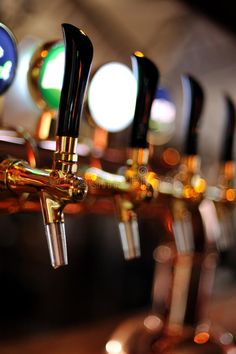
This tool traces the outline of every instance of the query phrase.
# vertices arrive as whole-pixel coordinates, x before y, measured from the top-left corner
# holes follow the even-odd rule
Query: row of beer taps
[[[137,51],[131,57],[132,67],[137,83],[137,97],[127,159],[123,174],[113,174],[93,166],[80,173],[77,150],[80,119],[86,87],[88,81],[92,62],[93,50],[92,44],[88,37],[80,30],[71,25],[62,24],[64,35],[66,64],[58,117],[58,124],[56,140],[56,148],[51,169],[36,169],[37,150],[32,139],[25,132],[19,131],[26,145],[26,162],[15,158],[2,160],[0,172],[1,190],[9,190],[20,198],[19,209],[23,210],[27,195],[38,193],[42,209],[46,234],[54,267],[67,263],[63,210],[67,204],[83,200],[86,195],[105,196],[113,196],[119,222],[119,227],[125,258],[132,258],[140,254],[137,218],[136,211],[140,204],[144,202],[150,203],[164,197],[171,201],[174,220],[183,217],[182,208],[189,210],[192,206],[199,205],[204,198],[214,201],[219,217],[223,208],[231,207],[235,203],[236,193],[234,186],[234,163],[232,154],[235,119],[234,105],[229,96],[225,97],[227,126],[221,155],[222,168],[219,178],[219,183],[216,187],[207,186],[206,180],[201,176],[200,161],[197,149],[199,130],[199,122],[204,102],[204,93],[199,83],[192,75],[183,75],[182,79],[185,102],[184,120],[187,121],[186,140],[181,162],[177,170],[166,176],[159,175],[158,171],[151,170],[148,165],[149,159],[149,150],[147,140],[147,133],[151,107],[159,79],[159,73],[156,65],[141,52]],[[178,223],[173,223],[174,229],[178,227]],[[1,203],[4,210],[5,204]]]
[[[201,172],[201,160],[198,153],[199,124],[204,102],[204,92],[199,82],[192,75],[183,75],[182,80],[185,103],[184,118],[187,123],[186,137],[181,161],[178,167],[164,177],[149,167],[149,150],[147,140],[147,135],[151,106],[159,81],[159,72],[155,64],[140,51],[136,51],[131,55],[132,69],[137,82],[137,95],[127,160],[124,164],[123,174],[118,173],[114,174],[97,167],[91,166],[85,169],[81,168],[77,151],[80,120],[93,57],[93,46],[87,35],[81,30],[70,24],[62,24],[65,49],[65,71],[61,94],[56,137],[56,150],[53,154],[51,169],[36,167],[37,157],[37,144],[23,131],[18,131],[26,146],[26,160],[5,155],[0,161],[0,210],[10,212],[22,211],[30,198],[36,196],[40,202],[51,262],[54,269],[68,263],[64,219],[64,212],[68,204],[82,202],[83,206],[90,195],[96,198],[105,197],[113,199],[118,222],[124,257],[130,259],[140,256],[141,251],[137,212],[141,205],[146,204],[150,206],[161,201],[169,212],[162,222],[169,225],[169,231],[166,235],[165,242],[158,246],[155,252],[155,257],[158,267],[155,273],[153,289],[153,311],[159,316],[166,319],[168,333],[177,333],[184,325],[195,326],[195,342],[203,340],[201,323],[207,316],[207,306],[211,293],[219,249],[225,245],[230,248],[229,234],[226,224],[231,215],[236,198],[236,190],[234,186],[233,140],[235,125],[235,115],[234,104],[229,96],[225,96],[226,114],[226,126],[221,156],[221,167],[218,186],[208,186]],[[163,283],[160,279],[164,274],[169,274]],[[219,223],[220,228],[214,228],[213,222]],[[2,130],[2,135],[6,134],[6,130]]]

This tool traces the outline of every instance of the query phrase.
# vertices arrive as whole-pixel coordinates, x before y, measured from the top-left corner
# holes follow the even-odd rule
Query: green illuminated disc
[[[64,72],[65,57],[64,52],[64,43],[59,43],[54,46],[49,50],[47,55],[44,60],[40,70],[38,82],[40,92],[44,100],[49,107],[53,109],[58,109],[59,107],[60,97],[63,80]]]

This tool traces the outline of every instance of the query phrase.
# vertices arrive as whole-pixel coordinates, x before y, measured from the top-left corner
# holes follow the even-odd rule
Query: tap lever
[[[90,40],[83,31],[69,24],[62,24],[65,47],[65,69],[60,101],[59,116],[56,141],[56,151],[54,154],[52,170],[55,174],[62,175],[62,179],[68,177],[72,179],[72,177],[77,177],[78,161],[77,147],[79,130],[80,119],[85,93],[90,72],[93,54],[93,47]],[[46,190],[42,190],[40,199],[42,206],[43,215],[45,228],[52,265],[56,268],[67,263],[67,253],[63,210],[65,203],[63,200],[51,195]],[[86,194],[87,188],[85,184],[80,182],[82,195]]]
[[[197,155],[198,133],[198,127],[203,107],[204,99],[204,93],[202,88],[195,78],[187,74],[182,76],[182,80],[184,95],[184,99],[185,109],[184,113],[185,117],[185,121],[187,125],[186,139],[185,142],[184,151],[183,151],[185,155]]]
[[[147,134],[151,107],[157,87],[158,82],[159,78],[159,72],[155,64],[151,60],[145,57],[141,52],[137,51],[131,56],[132,66],[133,72],[136,78],[137,82],[137,94],[136,103],[131,135],[130,148],[147,148],[147,142],[146,138]]]
[[[59,113],[59,119],[57,133],[58,136],[64,136],[77,138],[79,133],[80,116],[81,114],[85,92],[90,72],[93,54],[93,47],[91,42],[87,35],[81,30],[70,24],[62,24],[65,46],[65,68],[63,84],[61,94]]]
[[[226,119],[225,126],[225,130],[223,138],[223,142],[222,147],[221,154],[220,158],[222,162],[232,161],[233,159],[233,150],[234,138],[236,119],[236,114],[234,104],[230,96],[227,95],[224,97],[225,101],[225,106],[226,110],[225,119]]]

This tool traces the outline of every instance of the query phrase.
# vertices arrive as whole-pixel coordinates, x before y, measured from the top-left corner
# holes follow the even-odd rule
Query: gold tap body
[[[127,161],[127,166],[124,174],[126,182],[129,184],[129,188],[128,192],[115,195],[115,202],[119,223],[119,227],[124,254],[126,259],[131,259],[140,256],[140,245],[137,216],[137,210],[141,203],[142,202],[152,199],[154,191],[151,181],[154,181],[149,172],[147,163],[149,154],[148,149],[140,148],[132,148],[130,151],[130,157]]]
[[[9,190],[19,195],[27,193],[33,194],[38,193],[41,205],[47,239],[53,267],[57,268],[61,265],[68,263],[66,245],[64,225],[64,216],[63,209],[69,203],[74,203],[83,200],[87,192],[87,186],[83,178],[77,176],[78,164],[78,157],[76,153],[77,142],[77,138],[57,137],[57,149],[54,155],[52,169],[39,169],[31,167],[28,162],[14,159],[5,159],[0,164],[0,190]]]

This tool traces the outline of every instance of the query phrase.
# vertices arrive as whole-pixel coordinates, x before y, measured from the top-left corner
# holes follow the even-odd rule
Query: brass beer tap
[[[114,196],[117,215],[119,222],[119,228],[122,246],[125,259],[131,259],[140,255],[140,251],[139,236],[136,210],[139,204],[143,201],[152,198],[155,190],[154,186],[157,181],[154,173],[148,171],[148,159],[149,153],[146,138],[152,102],[156,91],[159,77],[158,69],[152,61],[145,57],[143,53],[136,51],[131,57],[133,72],[137,81],[137,95],[129,149],[129,157],[126,165],[124,175],[109,174],[96,168],[90,168],[85,172],[85,177],[89,187],[88,193],[98,195],[110,195]]]
[[[69,24],[62,24],[65,46],[65,70],[60,102],[59,117],[56,141],[56,150],[53,155],[53,161],[51,170],[33,168],[25,161],[14,159],[4,159],[0,164],[0,190],[9,190],[17,194],[30,193],[38,193],[41,205],[45,229],[52,266],[55,268],[67,264],[67,252],[63,209],[68,203],[77,202],[83,200],[87,191],[87,187],[84,179],[78,176],[78,162],[77,147],[80,117],[83,104],[84,96],[90,71],[93,53],[92,43],[83,31]]]
[[[115,199],[116,207],[119,220],[119,227],[124,254],[126,259],[131,259],[140,255],[139,236],[136,209],[140,202],[152,198],[154,189],[151,183],[151,176],[148,170],[148,159],[149,155],[147,139],[147,133],[151,107],[157,87],[159,77],[159,73],[154,63],[147,58],[140,52],[135,52],[131,58],[133,71],[137,81],[137,96],[129,150],[129,157],[124,175],[126,180],[130,185],[129,193],[125,194],[116,194]]]

